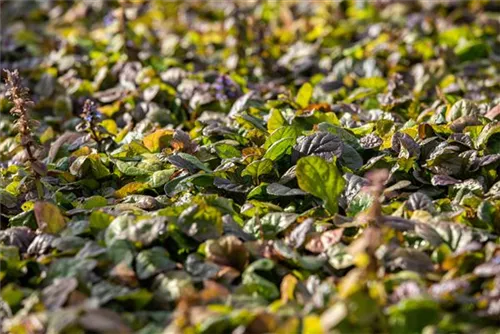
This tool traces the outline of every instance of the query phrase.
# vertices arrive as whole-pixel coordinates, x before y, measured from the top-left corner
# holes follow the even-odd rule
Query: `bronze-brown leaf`
[[[225,236],[217,240],[211,240],[207,241],[206,249],[207,259],[221,265],[231,266],[241,271],[245,268],[248,262],[248,252],[243,243],[236,236],[230,235],[229,236]]]
[[[316,234],[311,238],[309,240],[306,244],[305,248],[311,252],[316,253],[321,253],[325,251],[330,247],[340,241],[342,237],[344,229],[339,227],[338,229],[330,230],[324,232],[320,234]]]

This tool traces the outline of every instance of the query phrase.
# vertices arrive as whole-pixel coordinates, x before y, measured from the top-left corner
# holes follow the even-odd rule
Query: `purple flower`
[[[220,100],[225,100],[238,98],[242,94],[240,87],[227,75],[220,75],[215,81],[212,86],[215,90],[216,98]]]
[[[112,24],[115,20],[113,13],[111,13],[111,12],[104,16],[103,21],[104,26],[107,27]]]

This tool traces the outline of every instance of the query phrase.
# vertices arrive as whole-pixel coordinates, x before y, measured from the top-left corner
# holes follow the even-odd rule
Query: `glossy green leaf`
[[[327,162],[320,157],[312,156],[301,158],[297,163],[297,172],[296,170],[298,184],[301,189],[313,195],[322,199],[325,203],[325,207],[331,214],[335,214],[338,210],[338,199],[344,187],[345,182],[335,164]]]

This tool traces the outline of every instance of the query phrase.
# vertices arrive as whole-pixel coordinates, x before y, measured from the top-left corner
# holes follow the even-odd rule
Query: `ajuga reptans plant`
[[[39,197],[43,197],[43,190],[40,178],[46,175],[47,172],[46,167],[35,155],[37,143],[32,129],[36,122],[30,118],[29,111],[34,105],[34,104],[30,97],[29,89],[22,85],[22,80],[17,69],[13,71],[5,70],[6,78],[6,95],[14,105],[10,110],[11,114],[16,117],[15,126],[19,134],[21,147],[22,146],[26,153],[28,162],[34,178],[37,191]]]
[[[106,143],[110,143],[109,141],[105,141],[112,135],[99,123],[102,121],[102,116],[97,109],[95,102],[89,99],[87,99],[84,103],[83,109],[80,115],[81,122],[77,125],[76,130],[79,132],[87,132],[91,139],[96,143],[98,151],[101,151],[104,147]]]

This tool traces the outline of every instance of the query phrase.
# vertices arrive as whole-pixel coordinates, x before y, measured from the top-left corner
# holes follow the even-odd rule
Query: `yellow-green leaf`
[[[270,115],[269,119],[267,123],[267,128],[270,133],[286,124],[286,121],[281,112],[281,111],[275,108],[271,108]]]
[[[344,187],[345,182],[340,172],[337,168],[334,162],[330,163],[317,156],[308,156],[300,159],[297,164],[296,173],[299,187],[303,190],[324,200],[326,210],[332,214],[336,213],[338,209],[338,199]]]
[[[116,102],[112,104],[99,107],[99,111],[103,114],[109,117],[111,117],[117,112],[120,110],[120,105],[121,101],[116,101]]]
[[[122,198],[127,196],[131,194],[138,193],[148,188],[148,186],[146,183],[138,182],[130,182],[115,192],[115,196],[119,198]]]
[[[101,125],[110,133],[114,135],[118,134],[118,129],[117,125],[115,121],[111,119],[106,119],[101,122]]]
[[[303,328],[302,333],[305,334],[322,334],[323,332],[320,319],[317,315],[309,315],[305,317],[304,316],[303,324]]]
[[[47,202],[40,201],[35,203],[34,207],[34,211],[37,224],[42,231],[49,233],[56,234],[66,227],[66,222],[59,208],[54,204]]]
[[[300,107],[304,108],[308,106],[313,93],[313,88],[311,84],[310,83],[306,83],[299,89],[296,100],[297,104],[299,104]]]
[[[164,137],[170,136],[170,137],[174,134],[173,130],[165,129],[160,129],[144,137],[143,140],[144,146],[149,149],[150,152],[159,152],[159,151],[162,146],[162,142],[164,139]]]

